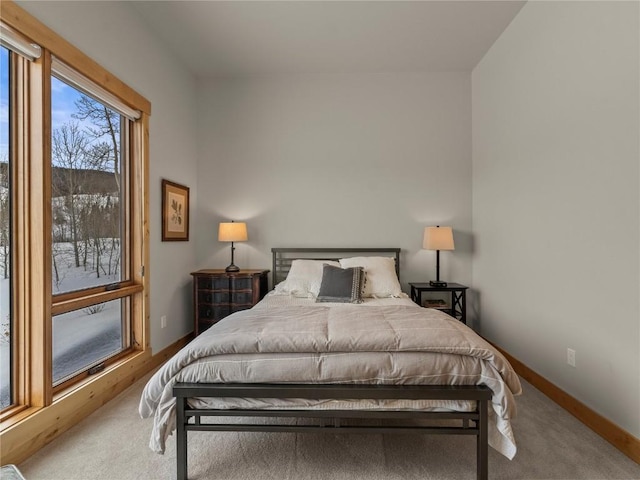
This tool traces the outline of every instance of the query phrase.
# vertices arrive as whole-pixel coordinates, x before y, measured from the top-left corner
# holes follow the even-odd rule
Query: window
[[[57,300],[81,299],[92,293],[94,287],[106,287],[114,291],[123,283],[130,281],[129,252],[125,242],[129,235],[129,223],[127,205],[129,177],[128,133],[131,127],[131,121],[100,101],[87,95],[57,77],[55,62],[51,90],[52,119],[51,124],[52,286],[53,303],[57,305]],[[82,308],[73,310],[73,304],[62,313],[53,316],[53,383],[55,387],[124,352],[131,346],[130,323],[130,302],[122,300],[104,302],[96,301]],[[75,78],[91,91],[93,85],[76,74]]]
[[[0,435],[9,455],[25,441],[14,441],[25,433],[18,428],[4,429],[9,425],[26,425],[34,412],[53,407],[55,423],[23,427],[27,432],[40,431],[43,438],[56,433],[63,415],[74,416],[79,402],[73,396],[82,392],[84,400],[112,389],[113,381],[87,382],[88,378],[123,378],[149,361],[145,264],[148,257],[147,236],[147,201],[148,101],[12,3],[5,4],[0,14],[0,239]]]

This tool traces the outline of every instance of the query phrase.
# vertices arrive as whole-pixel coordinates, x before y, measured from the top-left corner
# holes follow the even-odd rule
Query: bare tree
[[[3,186],[0,189],[0,264],[2,268],[2,274],[5,279],[9,278],[10,248],[10,233],[9,190]]]
[[[0,248],[0,264],[2,268],[2,274],[5,279],[9,278],[10,262],[10,200],[9,177],[9,165],[5,154],[0,159]]]
[[[107,138],[108,148],[103,153],[107,153],[109,158],[112,162],[113,171],[118,187],[118,191],[120,191],[120,169],[119,165],[120,161],[120,144],[119,140],[120,136],[120,114],[110,109],[101,103],[83,94],[75,103],[77,111],[72,117],[82,120],[89,120],[93,126],[86,128],[87,132],[95,139]]]
[[[81,267],[98,277],[117,273],[119,264],[120,216],[120,115],[87,96],[82,96],[75,102],[76,112],[71,115],[75,120],[64,124],[52,133],[53,184],[52,193],[54,240],[71,243],[69,250],[76,268]],[[56,283],[63,277],[58,270],[59,262],[53,258]],[[64,247],[53,250],[54,254],[64,255]]]
[[[77,111],[72,117],[81,120],[91,122],[91,126],[84,128],[93,140],[89,153],[96,168],[105,171],[113,171],[116,184],[117,191],[104,193],[116,193],[115,197],[108,195],[106,205],[100,205],[99,213],[93,212],[92,216],[94,227],[92,238],[93,238],[94,254],[97,262],[96,269],[98,276],[103,254],[108,258],[107,274],[117,274],[120,255],[119,249],[120,229],[120,199],[121,195],[120,174],[120,135],[121,115],[88,96],[82,95],[75,103]],[[100,218],[100,236],[97,236],[95,218]],[[114,266],[113,261],[118,262]]]
[[[79,204],[77,195],[83,192],[83,182],[87,164],[87,150],[89,141],[76,122],[71,122],[62,125],[59,129],[54,130],[52,136],[52,158],[54,165],[58,167],[54,172],[54,179],[52,183],[52,196],[64,198],[66,211],[68,216],[71,240],[73,247],[74,258],[76,267],[80,266],[80,257]]]

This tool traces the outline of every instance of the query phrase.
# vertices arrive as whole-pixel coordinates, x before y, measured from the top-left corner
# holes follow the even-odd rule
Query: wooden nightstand
[[[437,308],[466,324],[466,291],[468,287],[460,284],[448,282],[446,287],[440,287],[432,286],[428,283],[409,283],[411,290],[411,299],[420,306],[424,306],[430,308]],[[430,304],[423,303],[422,296],[423,292],[443,292],[448,293],[449,301],[441,306],[434,302]]]
[[[193,286],[194,304],[194,330],[196,336],[231,313],[250,308],[263,298],[268,290],[268,270],[243,270],[233,273],[228,273],[223,269],[205,269],[190,273],[194,278]]]

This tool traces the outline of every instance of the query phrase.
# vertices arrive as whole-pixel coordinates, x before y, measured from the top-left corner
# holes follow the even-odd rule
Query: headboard
[[[395,265],[396,273],[400,278],[400,248],[271,248],[273,261],[272,274],[273,286],[286,279],[287,274],[290,269],[292,261],[296,259],[321,260],[332,260],[336,261],[342,258],[361,256],[385,256],[395,258]]]

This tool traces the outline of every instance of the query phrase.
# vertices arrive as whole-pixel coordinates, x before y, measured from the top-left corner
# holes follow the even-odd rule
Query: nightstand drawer
[[[213,304],[230,303],[231,293],[228,291],[220,291],[202,290],[197,291],[198,299],[198,304]]]
[[[214,320],[219,320],[223,318],[231,313],[231,308],[229,304],[216,306],[210,305],[199,305],[198,309],[198,313],[199,319]]]
[[[253,278],[244,278],[232,277],[230,280],[230,284],[228,288],[233,291],[244,290],[252,291],[252,286]]]
[[[235,292],[231,294],[231,304],[238,305],[242,305],[253,306],[253,293],[250,289],[249,291]]]
[[[197,280],[197,288],[203,290],[216,290],[229,291],[229,279],[225,277],[221,278],[217,277],[198,277]]]

